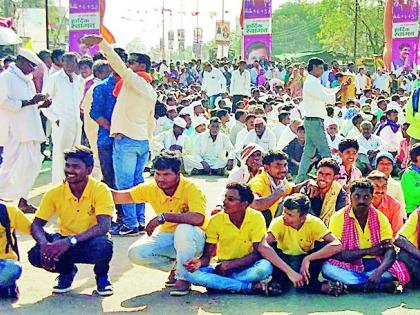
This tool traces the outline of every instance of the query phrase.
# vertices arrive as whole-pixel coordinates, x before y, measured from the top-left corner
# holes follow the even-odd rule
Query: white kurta
[[[184,167],[186,172],[190,174],[193,168],[199,170],[203,169],[201,162],[203,161],[207,162],[212,169],[218,169],[226,167],[228,159],[234,159],[235,155],[234,148],[228,137],[226,135],[219,132],[215,141],[213,141],[208,130],[206,132],[199,135],[197,143],[197,150],[195,154],[189,155],[184,156]]]
[[[276,145],[276,137],[271,130],[266,127],[266,128],[261,138],[256,134],[255,130],[251,130],[244,141],[243,145],[245,146],[251,143],[255,143],[259,145],[267,152],[272,149],[275,149]]]
[[[51,107],[43,111],[46,117],[51,121],[52,125],[53,158],[52,163],[52,180],[53,184],[60,183],[64,178],[64,151],[70,149],[81,142],[82,124],[80,117],[80,104],[83,96],[84,86],[84,82],[82,78],[73,74],[73,82],[70,81],[64,70],[60,71],[50,76],[46,89],[46,93],[52,98],[52,103]],[[59,121],[59,126],[57,126],[56,121]]]
[[[175,136],[173,130],[169,130],[163,133],[162,133],[154,138],[154,141],[153,148],[156,154],[163,150],[169,150],[172,145],[177,145],[183,148],[183,152],[188,141],[188,137],[184,134],[180,135],[177,139]]]
[[[34,84],[31,75],[25,76],[21,70],[13,64],[8,69],[0,75],[0,146],[4,146],[3,162],[0,168],[0,198],[8,200],[17,200],[21,198],[27,199],[30,191],[41,168],[43,157],[40,150],[40,145],[45,139],[41,121],[39,109],[35,106],[30,106],[22,107],[22,100],[31,100],[36,93]]]

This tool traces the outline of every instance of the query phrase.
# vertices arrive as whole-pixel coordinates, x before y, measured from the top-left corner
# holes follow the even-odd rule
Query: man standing
[[[303,109],[305,113],[304,125],[305,129],[305,146],[297,178],[297,182],[301,182],[306,179],[312,159],[317,152],[323,157],[330,157],[331,155],[324,129],[324,121],[327,117],[327,113],[325,108],[326,104],[332,104],[336,102],[336,97],[342,93],[347,87],[347,83],[343,84],[338,92],[333,92],[322,86],[319,79],[322,75],[324,70],[324,61],[318,58],[313,58],[309,60],[308,69],[309,73],[303,87]]]
[[[52,127],[53,156],[52,167],[52,182],[56,184],[60,183],[64,178],[64,159],[63,155],[64,151],[70,149],[74,146],[80,144],[82,131],[82,122],[80,118],[80,104],[83,98],[84,82],[82,78],[75,73],[77,69],[77,56],[73,53],[67,53],[62,56],[62,69],[50,76],[46,88],[46,93],[51,97],[52,101],[51,107],[43,111],[46,117],[51,121]]]
[[[248,70],[247,71],[247,66],[245,61],[239,61],[239,68],[233,72],[231,80],[230,90],[230,94],[232,97],[232,112],[235,113],[236,111],[236,106],[237,102],[241,101],[245,97],[249,97],[251,93],[251,83],[250,74]]]
[[[226,79],[222,72],[218,68],[214,67],[209,63],[204,66],[203,78],[202,89],[206,93],[209,98],[209,105],[211,109],[215,107],[215,102],[216,98],[220,96],[221,94],[226,92]]]
[[[119,56],[108,43],[99,36],[89,35],[82,40],[88,46],[99,45],[111,67],[122,79],[115,86],[113,93],[117,98],[115,108],[112,115],[110,133],[114,138],[113,159],[116,183],[117,189],[128,189],[144,181],[143,176],[144,167],[149,158],[149,143],[152,139],[155,121],[154,112],[157,96],[151,84],[152,78],[148,72],[151,67],[150,56],[138,53],[132,53],[128,59],[128,68]],[[123,205],[123,225],[119,231],[119,235],[137,235],[144,230],[145,220],[145,204],[133,204]]]
[[[39,108],[51,105],[50,100],[46,100],[44,95],[36,94],[35,87],[30,75],[38,64],[43,63],[35,54],[28,50],[22,48],[17,55],[16,63],[11,64],[8,69],[1,74],[0,79],[1,92],[0,97],[0,147],[4,147],[3,160],[0,170],[0,199],[19,200],[19,208],[25,211],[31,211],[33,207],[27,204],[27,199],[30,191],[41,168],[43,158],[40,148],[41,143],[45,141],[45,137],[42,126]]]

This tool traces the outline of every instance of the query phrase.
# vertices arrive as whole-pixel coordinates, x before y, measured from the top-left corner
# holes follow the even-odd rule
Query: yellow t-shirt
[[[258,195],[260,197],[268,197],[273,193],[271,188],[271,184],[267,174],[264,169],[262,172],[250,180],[250,182],[248,183],[254,194]],[[285,190],[283,196],[284,197],[291,194],[293,188],[291,184],[284,178],[284,182]],[[274,219],[274,217],[278,206],[282,198],[281,198],[273,204],[269,209],[271,212]]]
[[[13,206],[6,206],[6,207],[10,222],[11,234],[15,229],[21,233],[30,234],[31,221],[29,219],[21,210]],[[5,229],[0,223],[0,259],[8,259],[17,260],[17,254],[10,247],[8,253],[6,253],[6,247],[7,241]]]
[[[217,244],[217,257],[219,261],[238,259],[246,256],[254,251],[253,244],[261,242],[266,232],[265,220],[262,214],[258,211],[248,208],[241,226],[239,229],[232,223],[228,215],[223,211],[211,217],[206,232],[206,242],[212,244]]]
[[[417,248],[418,244],[418,232],[417,230],[419,217],[417,211],[414,211],[409,217],[408,219],[401,229],[397,234],[403,236],[409,241]]]
[[[177,190],[173,196],[167,196],[157,185],[155,181],[145,184],[140,184],[130,190],[130,194],[134,202],[139,203],[150,203],[156,214],[157,215],[164,213],[172,213],[177,214],[189,212],[199,213],[205,216],[205,220],[202,226],[203,230],[207,225],[206,208],[207,203],[205,195],[198,185],[187,179],[181,176]],[[176,230],[177,223],[171,223],[167,222],[160,226],[160,232],[172,233]]]
[[[57,224],[60,230],[61,235],[66,236],[79,234],[89,229],[97,224],[97,215],[107,215],[112,216],[113,212],[115,208],[111,192],[105,184],[89,176],[88,183],[79,201],[73,194],[70,189],[69,184],[65,182],[53,188],[49,191],[45,193],[41,201],[39,209],[34,216],[48,222],[55,213],[58,217]]]
[[[277,241],[277,248],[287,255],[302,255],[307,253],[314,248],[315,242],[323,239],[326,235],[330,233],[329,229],[325,225],[318,217],[308,214],[304,223],[300,229],[298,230],[284,224],[283,216],[274,219],[269,227],[268,232],[271,232]]]
[[[363,231],[354,214],[353,209],[351,209],[349,216],[355,219],[355,224],[358,235],[359,241],[359,245],[360,249],[370,248],[373,246],[371,240],[370,229],[368,228],[369,224],[369,218]],[[337,212],[332,216],[330,220],[329,227],[331,231],[338,239],[342,240],[342,234],[344,222],[344,214],[347,207],[345,207]],[[391,226],[386,216],[379,211],[375,210],[378,215],[378,219],[380,226],[380,233],[381,237],[380,241],[387,240],[392,240],[393,234]],[[370,257],[369,255],[365,257]]]

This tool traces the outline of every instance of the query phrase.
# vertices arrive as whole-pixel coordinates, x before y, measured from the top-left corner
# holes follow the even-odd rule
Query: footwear
[[[131,228],[125,225],[123,225],[119,230],[118,236],[136,236],[140,235],[139,227]]]
[[[189,294],[191,290],[191,285],[190,283],[183,280],[176,280],[175,285],[174,283],[174,288],[170,293],[171,296],[184,296]]]
[[[175,287],[176,280],[175,277],[175,272],[176,271],[172,270],[169,275],[168,278],[169,279],[165,282],[165,286],[166,288],[170,288]]]
[[[113,287],[108,275],[101,275],[103,276],[98,276],[96,277],[97,289],[97,293],[102,296],[108,296],[113,295]]]
[[[118,222],[111,222],[110,234],[113,235],[119,235],[119,232],[121,228],[123,225],[122,223]]]
[[[8,287],[2,288],[0,288],[0,298],[11,299],[15,301],[16,301],[19,299],[20,293],[18,288],[16,284],[13,285]]]
[[[139,234],[145,234],[146,230],[145,232],[145,228],[146,228],[144,224],[139,224],[138,231],[139,229]]]
[[[75,276],[78,270],[76,266],[75,266],[72,272],[68,274],[60,274],[57,278],[58,282],[56,286],[53,287],[53,293],[64,293],[68,292],[72,290],[72,284]]]

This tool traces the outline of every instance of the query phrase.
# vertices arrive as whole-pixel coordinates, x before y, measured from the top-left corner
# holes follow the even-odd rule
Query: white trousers
[[[57,126],[54,122],[52,125],[52,141],[53,145],[52,166],[52,183],[57,184],[61,183],[64,179],[64,151],[68,150],[77,145],[80,145],[81,141],[82,127],[81,122],[76,122],[60,121],[60,126]]]
[[[22,198],[27,199],[29,194],[42,167],[43,156],[40,150],[40,143],[36,141],[20,142],[10,134],[8,143],[4,146],[3,159],[2,165],[0,167],[0,199],[16,201]]]
[[[187,155],[183,157],[184,168],[187,174],[191,174],[192,169],[202,170],[203,168],[202,164],[201,163],[201,158],[198,157],[193,155]],[[228,159],[226,158],[208,157],[210,158],[204,158],[204,159],[209,165],[211,169],[218,169],[223,168],[227,166]]]

